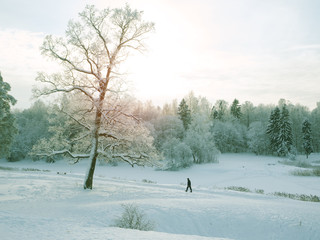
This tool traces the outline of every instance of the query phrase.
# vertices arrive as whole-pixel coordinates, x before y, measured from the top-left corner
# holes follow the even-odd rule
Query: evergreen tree
[[[306,156],[308,159],[308,157],[313,151],[312,145],[311,128],[311,123],[306,119],[303,123],[302,127],[303,141],[303,147],[305,151]]]
[[[240,119],[241,115],[241,105],[240,105],[238,100],[236,99],[235,98],[230,108],[231,115],[235,117],[236,119]]]
[[[185,100],[186,99],[182,99],[182,100],[179,105],[178,110],[178,114],[180,119],[183,123],[184,129],[187,130],[191,122],[191,113],[187,104]]]
[[[280,125],[278,139],[278,143],[279,143],[277,151],[278,155],[283,156],[287,156],[290,151],[291,151],[292,147],[293,140],[292,139],[292,130],[291,123],[289,117],[289,112],[286,106],[286,104],[285,103],[282,107],[280,118]]]
[[[211,117],[212,119],[216,119],[221,121],[225,121],[227,119],[227,115],[228,103],[224,100],[217,100],[215,104],[212,108],[211,113]]]
[[[11,89],[10,85],[8,83],[4,82],[0,72],[0,158],[3,157],[7,157],[9,153],[9,149],[14,136],[16,132],[16,129],[14,125],[14,117],[10,110],[12,104],[13,106],[16,102],[15,98],[8,94],[8,93]]]
[[[17,129],[17,133],[15,136],[10,149],[10,155],[8,159],[10,161],[18,161],[25,158],[32,148],[34,144],[42,138],[49,137],[51,135],[48,130],[49,128],[49,119],[53,118],[48,114],[50,107],[45,105],[42,101],[38,100],[28,109],[26,109],[21,112],[15,112],[15,124]],[[67,130],[66,126],[62,127]],[[62,123],[65,124],[65,121]]]
[[[218,119],[218,112],[215,107],[214,105],[211,110],[210,118],[213,120]]]
[[[280,130],[280,110],[277,106],[270,114],[269,123],[268,122],[266,133],[268,134],[270,141],[270,145],[272,152],[277,152],[277,151],[279,144],[279,138],[278,138]]]
[[[320,152],[320,130],[319,132],[320,126],[320,102],[317,102],[317,106],[311,113],[310,119],[311,127],[312,139],[312,143],[313,151],[316,152]]]

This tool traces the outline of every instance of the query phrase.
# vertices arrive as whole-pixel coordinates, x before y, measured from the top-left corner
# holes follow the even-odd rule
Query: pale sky
[[[0,0],[0,70],[4,79],[12,88],[11,94],[18,100],[16,107],[21,108],[29,107],[32,102],[31,97],[32,86],[36,84],[35,79],[37,71],[50,71],[53,67],[40,54],[39,47],[47,34],[63,35],[69,20],[76,17],[86,4],[93,4],[100,8],[124,6],[127,1],[132,8],[144,11],[144,18],[156,23],[156,31],[147,39],[148,52],[129,58],[126,63],[128,72],[127,79],[134,88],[133,94],[142,101],[151,100],[157,106],[176,99],[180,100],[191,91],[206,98],[213,104],[219,99],[224,99],[230,103],[236,98],[242,103],[249,100],[255,105],[262,104],[276,104],[280,98],[307,106],[312,110],[320,100],[320,1],[316,0],[146,0],[93,0],[89,1],[75,0],[57,0],[53,1],[37,0]]]

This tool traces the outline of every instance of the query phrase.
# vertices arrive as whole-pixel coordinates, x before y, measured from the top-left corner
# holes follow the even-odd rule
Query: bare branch
[[[136,164],[138,166],[142,166],[146,163],[152,164],[152,162],[148,160],[149,156],[148,155],[143,153],[137,154],[131,154],[133,155],[127,154],[110,154],[104,151],[100,150],[98,150],[98,153],[105,156],[115,158],[121,159],[122,161],[126,162],[132,166],[133,168]]]

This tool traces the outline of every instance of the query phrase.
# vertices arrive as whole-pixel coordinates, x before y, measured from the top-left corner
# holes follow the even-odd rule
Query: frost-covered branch
[[[57,155],[63,155],[68,156],[72,158],[78,159],[83,158],[89,158],[89,154],[75,154],[66,149],[58,151],[53,151],[49,153],[42,153],[34,154],[37,156],[42,157],[40,156],[51,157]]]
[[[61,112],[62,112],[72,119],[73,120],[83,127],[88,130],[91,130],[90,126],[89,126],[85,124],[79,120],[77,119],[73,116],[67,112],[62,109],[61,108]],[[89,135],[88,133],[87,135]]]
[[[70,86],[61,86],[63,85],[62,78],[60,75],[56,74],[49,76],[48,76],[43,73],[38,73],[36,80],[51,85],[51,88],[45,88],[40,90],[38,89],[34,89],[34,93],[36,97],[48,95],[55,93],[62,92],[69,93],[74,91],[78,91],[83,93],[93,101],[94,101],[94,99],[91,93],[84,89],[89,87],[87,86],[72,85]]]
[[[143,166],[147,164],[152,164],[152,161],[149,160],[150,156],[144,153],[134,154],[127,154],[113,153],[111,154],[107,152],[100,150],[98,150],[98,153],[102,155],[116,159],[119,159],[130,164],[133,168],[135,165],[139,166]]]
[[[42,47],[42,53],[52,57],[56,59],[58,59],[62,62],[68,64],[71,68],[72,69],[78,72],[90,75],[92,75],[99,79],[99,77],[96,72],[92,71],[94,69],[88,70],[84,69],[79,66],[79,63],[77,63],[70,59],[70,50],[66,43],[65,43],[60,39],[55,39],[50,35],[46,37]],[[66,49],[65,50],[64,54],[63,52],[59,53],[58,47]],[[65,55],[63,57],[62,53],[63,54]]]

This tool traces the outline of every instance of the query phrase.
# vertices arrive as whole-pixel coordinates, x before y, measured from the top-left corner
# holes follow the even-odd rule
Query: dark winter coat
[[[187,186],[190,187],[191,187],[191,182],[189,178],[187,178]]]

